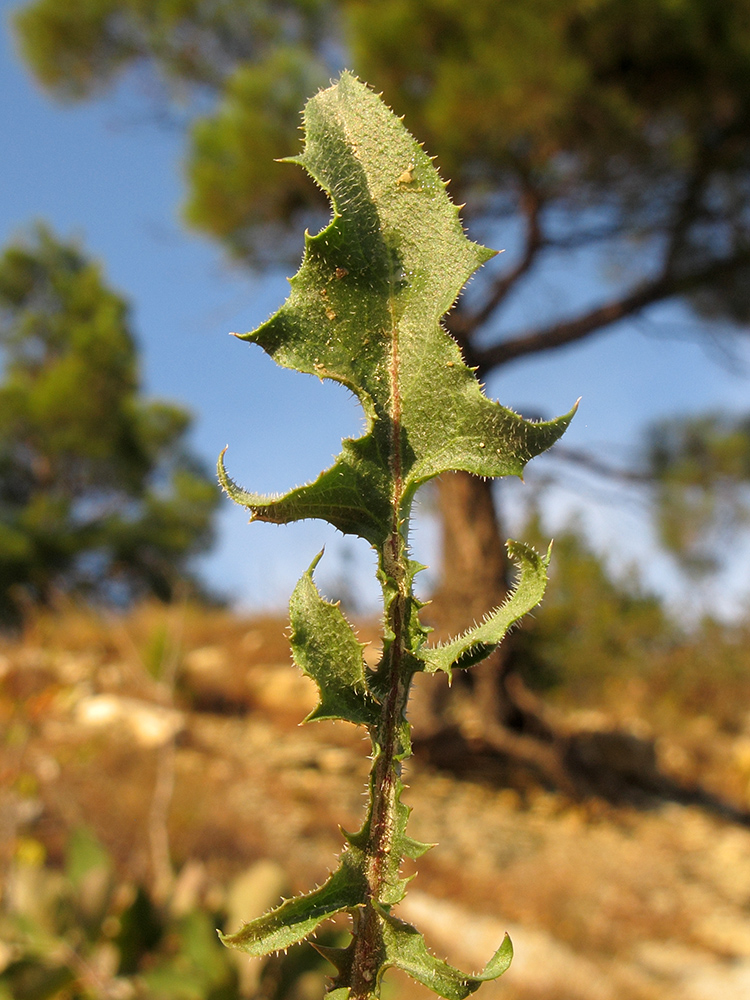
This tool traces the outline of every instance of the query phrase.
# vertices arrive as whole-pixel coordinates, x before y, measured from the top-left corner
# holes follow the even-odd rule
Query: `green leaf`
[[[342,911],[355,908],[362,902],[366,887],[361,868],[361,853],[351,848],[343,854],[339,867],[321,886],[309,893],[287,900],[270,912],[246,924],[238,931],[228,935],[218,932],[223,943],[256,957],[260,957],[283,950],[307,937],[325,920]]]
[[[295,661],[302,670],[316,682],[320,693],[320,703],[305,720],[337,719],[374,726],[379,716],[379,707],[368,691],[362,654],[364,644],[360,643],[338,605],[324,601],[313,582],[313,572],[322,555],[321,551],[298,583],[290,600],[291,645]]]
[[[73,830],[68,841],[65,858],[65,864],[66,874],[72,885],[77,889],[81,888],[87,877],[93,872],[99,870],[107,873],[112,867],[112,860],[106,849],[90,828],[80,826]]]
[[[347,909],[355,918],[349,947],[322,950],[338,969],[330,997],[378,997],[383,969],[395,965],[448,1000],[463,1000],[485,980],[498,977],[508,966],[513,951],[506,940],[482,974],[467,976],[430,955],[418,931],[390,915],[390,907],[401,901],[409,880],[400,874],[403,858],[418,858],[429,848],[405,834],[410,811],[402,801],[402,765],[412,752],[406,707],[414,673],[469,666],[494,649],[512,624],[541,600],[546,582],[546,560],[518,542],[508,548],[522,570],[517,587],[505,604],[467,634],[443,646],[428,648],[412,580],[422,567],[408,557],[409,513],[418,486],[444,471],[461,470],[481,476],[521,475],[526,461],[558,440],[575,412],[551,422],[533,423],[489,400],[440,321],[469,277],[493,252],[469,241],[431,161],[388,108],[364,85],[345,72],[337,84],[313,97],[305,109],[306,146],[297,161],[332,196],[333,221],[316,236],[306,235],[305,255],[286,304],[262,326],[241,338],[260,345],[278,364],[342,383],[358,396],[367,420],[362,437],[344,440],[336,462],[313,482],[274,498],[246,492],[230,479],[220,458],[219,478],[231,497],[251,510],[252,518],[282,523],[316,516],[368,540],[377,551],[383,599],[383,652],[376,670],[366,671],[360,642],[338,606],[324,601],[312,579],[319,555],[296,586],[289,606],[295,662],[317,683],[321,700],[309,719],[332,718],[366,724],[373,744],[367,817],[358,833],[349,834],[340,867],[319,890],[286,903],[223,940],[254,955],[265,955],[303,939],[328,917]]]
[[[417,654],[424,662],[426,672],[444,671],[450,676],[454,667],[465,668],[472,666],[487,656],[502,640],[511,626],[540,603],[548,581],[546,572],[550,551],[543,559],[530,546],[512,540],[507,543],[508,553],[520,569],[520,579],[504,604],[489,614],[483,622],[453,641],[434,647],[423,647]]]
[[[510,965],[513,955],[511,939],[506,935],[501,945],[481,973],[468,975],[432,955],[428,950],[420,931],[383,910],[383,941],[387,952],[383,967],[395,967],[404,971],[414,979],[447,1000],[463,1000],[478,989],[483,982],[494,980],[504,973]]]
[[[472,370],[464,364],[458,346],[439,323],[472,273],[495,253],[466,239],[457,211],[429,157],[382,101],[353,76],[345,72],[337,83],[308,101],[304,116],[306,143],[303,153],[291,161],[302,165],[332,198],[333,222],[315,236],[306,235],[303,265],[292,280],[289,299],[269,321],[240,338],[258,344],[281,365],[343,383],[357,395],[368,421],[365,436],[345,440],[336,463],[313,482],[275,498],[244,491],[229,478],[220,459],[219,478],[231,497],[251,510],[254,519],[283,523],[311,517],[325,519],[344,532],[360,535],[379,548],[394,529],[394,498],[399,519],[406,519],[417,486],[445,471],[462,470],[481,476],[521,475],[527,461],[556,442],[574,414],[541,424],[526,420],[484,396]]]
[[[447,1000],[464,1000],[478,989],[482,983],[499,978],[510,966],[513,955],[512,945],[507,933],[502,943],[480,974],[467,974],[432,955],[427,948],[422,934],[413,926],[395,917],[384,908],[376,905],[379,920],[383,953],[378,964],[378,973],[372,984],[371,997],[376,998],[380,995],[380,981],[385,970],[390,967],[399,968],[415,980]],[[353,942],[346,948],[315,947],[337,970],[338,974],[334,981],[335,990],[327,996],[339,996],[345,1000],[352,978],[355,947]]]

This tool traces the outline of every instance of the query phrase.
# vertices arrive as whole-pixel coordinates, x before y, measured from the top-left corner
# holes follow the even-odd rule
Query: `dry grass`
[[[216,901],[230,878],[260,858],[283,865],[292,889],[303,890],[323,878],[342,844],[337,825],[358,826],[368,763],[360,732],[341,723],[296,728],[316,699],[311,684],[290,667],[283,620],[243,619],[224,611],[145,605],[126,617],[101,618],[81,609],[35,616],[22,640],[0,642],[0,702],[3,866],[30,840],[43,846],[51,863],[59,863],[70,829],[90,825],[112,853],[124,878],[152,883],[165,863],[154,858],[154,824],[162,823],[176,874],[199,865],[199,893]],[[551,954],[548,979],[519,961],[517,978],[505,977],[505,998],[661,1000],[740,996],[718,975],[750,963],[750,830],[691,807],[655,804],[645,812],[594,801],[576,803],[534,787],[520,793],[428,771],[416,761],[410,770],[414,836],[441,845],[420,861],[415,900],[426,894],[427,929],[437,949],[444,949],[441,924],[478,919],[494,929],[509,925],[530,955],[541,941]],[[694,658],[688,649],[673,651],[654,673],[596,683],[583,707],[567,704],[565,690],[556,693],[556,709],[582,728],[617,727],[655,740],[659,765],[682,782],[697,781],[742,809],[750,804],[750,683],[744,673],[748,653],[737,643],[722,661],[706,647]],[[687,952],[699,957],[723,992],[692,995],[676,970]],[[153,805],[166,747],[171,749],[171,784],[161,814]],[[571,983],[566,968],[577,970],[595,991]],[[467,940],[453,957],[470,964],[474,954]],[[401,984],[397,996],[413,995]]]

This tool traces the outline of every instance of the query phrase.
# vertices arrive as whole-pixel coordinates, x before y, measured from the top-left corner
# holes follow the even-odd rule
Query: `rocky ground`
[[[196,614],[187,622],[151,608],[136,622],[110,621],[104,628],[81,621],[64,629],[41,623],[21,644],[7,643],[0,651],[0,724],[4,731],[0,812],[2,863],[7,866],[24,838],[43,844],[51,863],[60,859],[69,830],[84,823],[94,829],[116,859],[124,878],[155,883],[194,899],[226,897],[226,885],[244,883],[246,910],[272,904],[281,892],[305,890],[325,877],[343,843],[338,826],[358,827],[369,760],[360,732],[342,722],[296,727],[315,702],[313,685],[290,667],[282,623]],[[416,758],[409,764],[407,802],[414,808],[410,833],[437,846],[424,857],[400,913],[420,927],[435,951],[467,969],[481,967],[509,930],[517,956],[503,980],[483,987],[482,996],[520,1000],[741,1000],[750,995],[750,828],[744,820],[750,774],[750,719],[722,728],[709,714],[671,715],[636,683],[583,713],[558,708],[567,726],[591,733],[618,730],[653,748],[659,770],[687,787],[700,782],[714,798],[711,808],[654,799],[637,807],[594,800],[573,802],[528,780],[511,787],[428,768]],[[427,994],[405,980],[393,979],[390,996],[409,998]],[[734,818],[714,806],[722,802],[734,805]]]

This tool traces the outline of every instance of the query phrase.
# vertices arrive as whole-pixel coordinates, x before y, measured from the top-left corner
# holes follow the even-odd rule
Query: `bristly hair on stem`
[[[256,957],[275,952],[308,938],[323,921],[346,910],[351,916],[351,942],[343,949],[319,948],[336,970],[329,995],[332,1000],[376,1000],[386,968],[397,967],[447,1000],[461,1000],[508,969],[513,951],[507,936],[481,973],[468,976],[430,954],[420,933],[393,912],[405,894],[406,880],[399,875],[403,858],[417,859],[429,848],[406,834],[409,810],[402,801],[402,764],[412,753],[406,703],[415,673],[469,668],[495,649],[510,627],[543,598],[548,560],[519,542],[507,543],[520,572],[517,585],[504,604],[468,633],[441,645],[430,645],[412,582],[422,567],[409,556],[409,519],[417,487],[442,473],[459,469],[483,477],[520,476],[527,462],[559,440],[576,410],[549,422],[532,422],[488,399],[441,321],[472,274],[495,253],[467,239],[458,215],[430,158],[378,96],[351,74],[345,72],[335,84],[310,99],[304,111],[305,150],[288,161],[303,166],[330,197],[334,213],[330,224],[316,235],[306,234],[304,257],[286,302],[265,324],[239,338],[261,346],[280,365],[344,383],[358,398],[367,419],[363,436],[343,441],[340,456],[314,481],[278,497],[255,494],[236,486],[219,460],[219,479],[230,497],[250,510],[252,519],[280,523],[321,517],[340,530],[366,539],[376,551],[383,598],[383,653],[374,671],[365,666],[363,647],[338,606],[323,599],[312,579],[320,554],[299,581],[290,599],[291,645],[296,664],[318,684],[319,703],[306,720],[339,719],[366,727],[373,745],[368,807],[361,830],[347,837],[337,868],[319,888],[288,901],[221,940]]]

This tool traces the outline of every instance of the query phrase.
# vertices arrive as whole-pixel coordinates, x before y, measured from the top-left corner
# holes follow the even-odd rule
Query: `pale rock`
[[[225,649],[219,646],[204,646],[191,651],[184,657],[184,668],[188,673],[207,674],[223,671],[227,665],[227,653]]]
[[[96,658],[89,654],[64,653],[56,657],[54,664],[57,675],[64,684],[75,684],[90,679],[96,671],[97,664]]]
[[[207,882],[206,866],[200,861],[195,859],[189,859],[180,871],[175,881],[170,902],[170,909],[174,917],[185,916],[198,906]]]
[[[246,923],[279,904],[283,893],[288,890],[287,878],[281,866],[269,859],[264,859],[255,863],[234,879],[227,890],[226,902],[227,916],[227,932],[236,932]],[[257,994],[262,967],[262,963],[235,949],[229,949],[237,966],[240,980],[240,989],[243,996],[252,997]]]
[[[314,709],[318,703],[318,690],[313,680],[291,665],[275,666],[257,666],[248,672],[247,681],[256,705],[271,712],[298,715],[302,718]]]
[[[618,1000],[621,994],[616,981],[591,960],[574,952],[569,946],[544,931],[503,921],[491,916],[472,914],[462,906],[412,890],[398,908],[398,914],[416,925],[426,936],[434,951],[449,952],[449,959],[467,971],[481,970],[500,944],[506,931],[510,934],[514,949],[514,957],[511,967],[514,986],[534,994],[554,996],[564,986],[566,996],[580,1000]]]
[[[138,699],[122,697],[111,694],[101,694],[82,698],[76,706],[75,713],[77,723],[92,728],[103,728],[116,725],[122,726],[142,747],[157,747],[166,744],[184,727],[185,721],[183,713],[171,708],[146,702]]]

